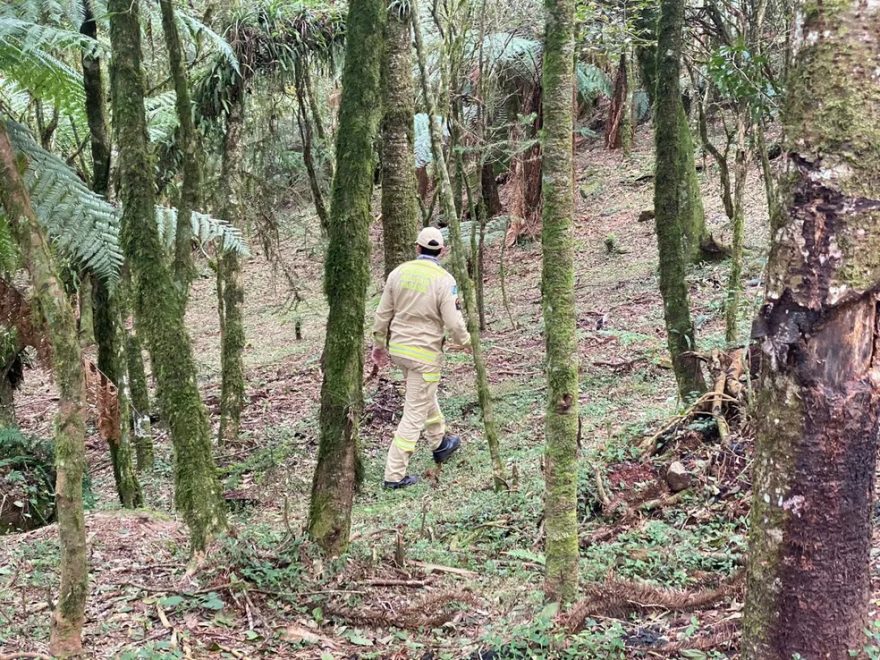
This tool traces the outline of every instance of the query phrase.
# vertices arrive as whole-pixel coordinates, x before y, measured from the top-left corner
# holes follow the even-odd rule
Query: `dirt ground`
[[[142,476],[148,507],[131,513],[118,509],[108,454],[94,431],[88,439],[88,456],[94,502],[87,515],[91,576],[85,643],[90,657],[283,658],[734,657],[741,600],[736,587],[708,606],[685,612],[659,606],[593,608],[578,626],[542,606],[541,454],[543,411],[540,245],[528,242],[508,248],[505,261],[510,317],[502,304],[499,277],[501,242],[490,234],[486,268],[488,331],[484,334],[511,493],[493,493],[488,454],[483,444],[469,358],[451,355],[441,388],[444,413],[465,441],[460,456],[422,486],[390,494],[379,488],[385,451],[401,407],[400,375],[390,371],[368,383],[362,431],[366,477],[353,514],[351,551],[342,559],[322,559],[303,537],[317,437],[316,423],[325,312],[321,283],[321,247],[293,231],[286,241],[302,299],[294,306],[284,279],[257,253],[245,262],[248,405],[239,442],[216,450],[231,508],[232,533],[204,557],[189,561],[185,528],[173,514],[170,449],[161,421],[155,429],[158,459],[154,473]],[[580,147],[577,162],[576,275],[582,395],[581,577],[586,596],[596,598],[595,587],[616,580],[693,592],[729,583],[743,565],[749,445],[746,435],[720,447],[685,434],[671,453],[703,471],[691,488],[673,501],[661,475],[671,456],[641,462],[635,447],[681,409],[668,363],[657,283],[653,222],[638,222],[640,212],[653,206],[651,133],[642,129],[630,158],[588,142]],[[0,540],[0,650],[45,653],[56,578],[57,542],[51,526]],[[216,424],[219,390],[219,338],[213,280],[207,276],[194,284],[188,322],[194,341],[203,394]],[[700,349],[723,348],[724,262],[695,266],[689,280]],[[755,169],[748,188],[742,338],[759,297],[768,232],[763,187]],[[18,397],[18,413],[25,431],[48,436],[55,397],[45,371],[30,369]],[[714,171],[708,164],[703,176],[707,219],[716,238],[729,243],[729,225],[721,209]],[[381,254],[374,250],[368,321],[378,300]],[[421,473],[429,467],[428,452],[417,451],[412,468]],[[612,506],[596,492],[597,472]],[[303,340],[295,339],[295,324],[302,324]]]

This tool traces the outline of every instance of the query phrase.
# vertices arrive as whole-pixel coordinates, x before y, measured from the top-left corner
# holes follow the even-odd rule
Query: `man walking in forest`
[[[408,463],[423,429],[433,451],[433,457],[437,465],[446,462],[460,446],[460,438],[445,433],[445,423],[436,398],[443,358],[444,329],[449,331],[453,343],[466,350],[470,348],[470,337],[460,311],[456,281],[438,262],[444,243],[441,232],[433,227],[426,227],[417,236],[417,258],[400,265],[389,274],[376,314],[373,332],[374,343],[371,358],[377,366],[384,366],[389,359],[403,370],[406,390],[403,414],[389,448],[384,477],[384,488],[397,489],[418,483],[419,477],[406,474]]]

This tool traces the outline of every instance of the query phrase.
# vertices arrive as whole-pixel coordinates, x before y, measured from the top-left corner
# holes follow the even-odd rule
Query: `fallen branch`
[[[588,585],[584,592],[584,598],[574,606],[565,621],[566,628],[573,633],[578,632],[588,617],[599,614],[622,619],[633,613],[640,613],[653,609],[662,609],[683,612],[701,609],[711,606],[741,590],[744,571],[740,571],[728,582],[716,588],[693,592],[684,590],[656,587],[638,582],[611,578],[600,584]]]

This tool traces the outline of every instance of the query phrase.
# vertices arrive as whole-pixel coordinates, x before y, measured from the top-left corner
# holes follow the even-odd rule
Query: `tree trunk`
[[[422,92],[429,119],[429,129],[434,167],[437,173],[441,206],[449,222],[449,232],[453,274],[461,291],[464,315],[471,338],[477,394],[481,409],[484,431],[492,462],[494,486],[496,490],[507,488],[499,447],[498,428],[494,415],[494,406],[491,396],[486,365],[482,350],[473,283],[468,275],[459,219],[455,212],[454,196],[448,168],[443,151],[439,128],[433,119],[436,115],[436,106],[429,87],[429,80],[416,0],[411,0],[412,21]]]
[[[221,315],[221,392],[218,443],[233,442],[239,435],[241,414],[245,403],[245,380],[243,354],[246,342],[242,314],[244,291],[241,282],[241,268],[238,254],[228,249],[218,256],[218,292],[222,297],[218,304],[218,310]],[[221,218],[240,229],[242,223],[243,210],[241,202],[242,183],[239,174],[239,167],[244,157],[242,140],[244,127],[244,86],[232,100],[226,122],[221,170],[221,187],[223,195],[221,203]]]
[[[131,445],[131,409],[126,374],[127,369],[125,348],[121,325],[125,306],[120,299],[119,292],[111,293],[107,283],[92,275],[93,284],[90,296],[83,295],[81,306],[93,309],[91,323],[98,354],[97,366],[117,388],[119,400],[119,435],[109,446],[117,492],[123,506],[130,509],[143,504],[141,487],[134,470]],[[83,55],[82,61],[84,86],[93,165],[92,189],[98,194],[107,197],[109,193],[111,149],[100,60]],[[80,30],[83,34],[97,41],[97,27],[90,0],[83,0],[83,19]]]
[[[703,246],[710,238],[706,227],[699,180],[695,167],[693,142],[689,125],[682,101],[679,81],[663,80],[669,73],[669,67],[674,65],[675,75],[679,75],[681,59],[681,33],[684,23],[683,13],[677,24],[675,39],[675,53],[663,50],[661,39],[668,44],[670,25],[666,26],[667,35],[662,34],[664,18],[661,5],[659,21],[656,9],[648,5],[640,10],[636,23],[636,30],[645,43],[635,48],[643,83],[654,111],[655,125],[662,123],[664,127],[664,146],[672,139],[676,142],[674,149],[677,155],[675,167],[679,173],[678,177],[680,198],[678,214],[683,241],[685,258],[688,263],[700,260],[704,255]],[[674,113],[666,117],[660,117],[660,103],[664,103],[664,111]],[[669,87],[671,82],[675,83],[675,99]],[[678,120],[674,130],[671,121],[672,116]]]
[[[329,310],[322,361],[324,370],[321,397],[318,460],[313,480],[308,527],[310,536],[328,553],[339,554],[349,543],[353,496],[362,475],[358,434],[363,402],[362,389],[366,290],[369,284],[371,202],[373,178],[373,147],[381,115],[381,65],[386,7],[385,0],[350,0],[346,27],[347,31],[336,147],[337,163],[333,184],[325,273],[325,292],[328,298]]]
[[[409,12],[404,4],[389,8],[385,31],[385,48],[382,69],[382,97],[384,104],[384,113],[381,125],[382,216],[385,277],[396,267],[411,258],[420,224],[420,214],[416,196],[415,161],[413,149],[414,103],[412,68],[412,39]]]
[[[624,134],[632,129],[631,123],[625,118],[629,108],[627,101],[629,96],[629,79],[627,58],[625,52],[620,54],[618,67],[615,78],[613,92],[609,109],[608,126],[606,132],[606,148],[613,150],[623,147],[624,143],[630,141],[632,137]]]
[[[870,564],[877,440],[880,429],[880,314],[878,310],[880,225],[880,105],[880,4],[846,0],[831,5],[815,4],[804,14],[803,45],[790,73],[784,110],[786,169],[780,188],[783,210],[773,222],[765,303],[755,323],[754,334],[760,341],[762,369],[755,419],[758,423],[750,525],[747,594],[744,613],[742,653],[744,658],[843,658],[864,646],[864,631],[869,628]]]
[[[66,657],[82,654],[81,636],[88,588],[88,573],[82,487],[85,464],[85,385],[74,314],[57,273],[57,267],[45,233],[35,216],[17,166],[17,160],[6,131],[5,123],[0,122],[0,198],[30,277],[35,303],[39,310],[52,350],[53,374],[59,390],[58,410],[55,417],[56,505],[60,544],[60,585],[51,627],[50,652],[55,656]]]
[[[677,98],[678,133],[676,139],[678,143],[677,153],[679,158],[677,166],[681,183],[680,214],[685,254],[687,262],[698,262],[704,258],[704,246],[710,238],[706,225],[699,178],[696,172],[693,141],[690,128],[679,91]],[[662,85],[663,70],[658,64],[658,76],[661,80],[660,85]],[[658,114],[661,103],[658,90]],[[678,52],[680,61],[680,48]]]
[[[500,199],[497,182],[495,177],[493,163],[488,160],[482,164],[481,171],[481,187],[483,203],[485,207],[488,218],[492,218],[503,213],[503,208]]]
[[[184,321],[183,308],[174,275],[165,260],[156,222],[151,162],[149,157],[144,106],[144,86],[141,58],[139,0],[109,0],[110,34],[113,57],[111,71],[113,109],[119,153],[120,198],[122,202],[122,242],[132,272],[134,287],[134,306],[139,328],[144,331],[157,381],[161,412],[169,427],[175,454],[175,502],[190,529],[192,549],[200,553],[215,535],[226,527],[225,507],[211,451],[210,432],[207,415],[198,390],[196,369],[190,340]]]
[[[136,451],[137,467],[139,471],[148,471],[152,469],[154,462],[154,449],[152,440],[149,395],[144,364],[142,344],[139,337],[134,330],[125,332],[128,383],[131,395],[130,403],[135,447]]]
[[[668,343],[679,391],[682,398],[704,391],[705,386],[699,361],[693,353],[695,349],[695,336],[689,308],[689,296],[685,276],[688,251],[683,224],[687,223],[687,200],[690,195],[687,172],[680,165],[687,158],[681,154],[689,144],[683,139],[681,128],[684,115],[680,97],[679,81],[684,5],[683,0],[661,0],[661,17],[659,22],[657,81],[655,117],[656,170],[655,183],[655,219],[659,258],[659,278]]]
[[[110,185],[111,143],[108,128],[103,81],[100,60],[84,54],[82,58],[83,80],[85,92],[85,100],[86,112],[90,134],[90,142],[93,165],[92,188],[97,194],[107,197]],[[97,25],[90,0],[82,0],[83,16],[80,32],[91,39],[97,40]]]
[[[725,309],[725,339],[728,344],[734,344],[737,340],[737,327],[740,305],[745,215],[744,202],[748,171],[746,136],[747,128],[747,108],[736,108],[737,146],[734,171],[734,188],[732,230],[732,246]]]
[[[298,60],[294,63],[295,77],[295,91],[297,99],[297,122],[302,144],[304,165],[306,169],[315,208],[323,234],[327,235],[328,215],[315,164],[313,152],[312,121],[309,117],[306,96],[306,75],[307,65]]]
[[[121,503],[126,508],[134,508],[142,506],[143,502],[141,487],[135,473],[132,457],[130,389],[128,385],[127,368],[124,340],[121,324],[123,306],[118,291],[111,293],[105,283],[96,278],[93,294],[94,302],[94,331],[98,346],[97,367],[117,388],[117,395],[119,406],[119,435],[108,441],[117,492]]]
[[[159,0],[162,17],[163,34],[168,54],[168,60],[176,97],[176,108],[178,120],[178,143],[182,156],[183,176],[179,201],[175,239],[174,274],[180,291],[181,303],[185,308],[189,286],[195,274],[192,256],[192,233],[191,222],[192,212],[198,205],[202,182],[202,177],[199,159],[199,138],[194,125],[192,108],[186,71],[180,38],[175,21],[172,0]]]
[[[546,540],[545,595],[549,601],[571,602],[577,595],[578,581],[577,467],[579,411],[579,391],[574,280],[573,218],[575,210],[573,191],[573,115],[572,90],[574,83],[574,0],[545,0],[546,19],[543,70],[543,105],[544,127],[543,142],[542,289],[546,350],[546,375],[548,387],[545,420],[545,518]]]

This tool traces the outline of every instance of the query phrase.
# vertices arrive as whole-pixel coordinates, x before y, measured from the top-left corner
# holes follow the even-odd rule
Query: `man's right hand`
[[[382,346],[373,346],[371,353],[371,359],[373,363],[377,365],[377,367],[383,367],[387,365],[389,361],[389,355],[386,349]]]

